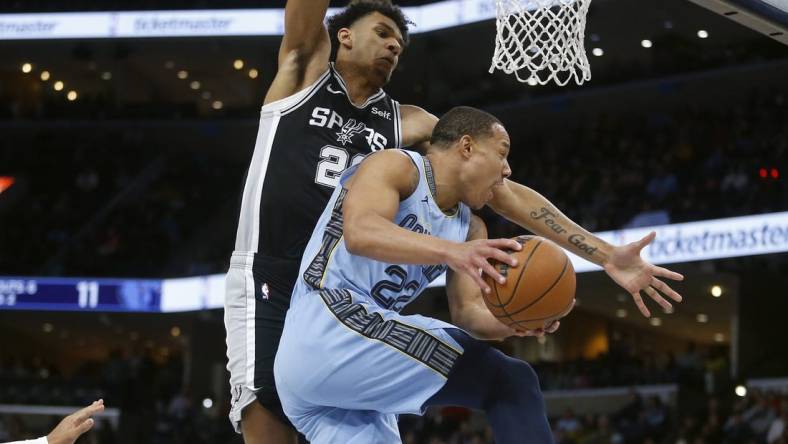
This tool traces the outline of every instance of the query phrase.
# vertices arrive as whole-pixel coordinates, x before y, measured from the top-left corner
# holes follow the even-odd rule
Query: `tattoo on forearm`
[[[536,220],[542,220],[545,225],[554,232],[558,234],[562,234],[567,233],[567,230],[562,227],[554,218],[557,215],[546,208],[542,207],[539,213],[533,211],[529,214]]]
[[[581,234],[573,234],[568,237],[569,243],[577,247],[581,251],[592,257],[596,251],[598,247],[591,245],[585,242],[586,238]]]
[[[542,221],[547,228],[560,235],[568,233],[568,230],[561,225],[556,220],[557,213],[551,211],[547,208],[543,207],[536,211],[531,211],[530,216],[535,220]],[[593,246],[586,241],[586,237],[580,233],[568,234],[568,242],[582,252],[592,257],[599,247]]]

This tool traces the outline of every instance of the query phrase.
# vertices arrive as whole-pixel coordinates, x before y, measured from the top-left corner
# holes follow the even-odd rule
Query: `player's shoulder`
[[[396,149],[388,149],[373,153],[366,158],[359,167],[364,171],[367,177],[383,181],[398,189],[402,194],[409,195],[418,185],[420,174],[419,170],[416,164],[416,160],[404,150]]]
[[[417,169],[414,158],[404,150],[400,149],[386,149],[384,150],[378,151],[368,156],[364,161],[364,163],[373,165],[376,168],[381,168],[393,172],[404,172],[410,170]],[[414,153],[418,156],[420,154]]]

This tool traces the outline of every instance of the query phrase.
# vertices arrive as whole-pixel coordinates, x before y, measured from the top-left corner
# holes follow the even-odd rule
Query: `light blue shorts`
[[[400,441],[396,418],[397,414],[421,414],[425,402],[443,386],[454,363],[462,353],[462,348],[445,330],[456,326],[434,319],[417,315],[405,316],[393,311],[382,309],[365,296],[346,290],[322,290],[294,296],[287,316],[274,367],[276,385],[285,414],[312,444],[345,443],[349,444],[396,443]]]

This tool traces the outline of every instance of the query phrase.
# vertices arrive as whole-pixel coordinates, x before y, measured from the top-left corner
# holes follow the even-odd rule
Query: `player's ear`
[[[348,28],[341,28],[337,33],[338,42],[341,46],[345,46],[348,49],[352,49],[352,31]]]
[[[460,151],[464,158],[470,158],[473,151],[473,142],[472,138],[468,135],[463,135],[458,142]]]

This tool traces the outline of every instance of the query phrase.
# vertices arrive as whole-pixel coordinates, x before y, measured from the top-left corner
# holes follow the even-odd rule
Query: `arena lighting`
[[[202,406],[206,409],[210,409],[213,405],[213,403],[212,399],[208,398],[204,398],[202,402]]]
[[[179,72],[178,70],[177,77],[182,80],[188,78],[188,72],[184,70],[180,70]]]
[[[78,97],[78,95],[76,91],[72,90],[67,93],[67,99],[70,101],[75,101]]]
[[[647,39],[645,39],[641,41],[641,46],[645,48],[651,48],[653,45],[652,41]]]
[[[717,285],[713,285],[710,290],[711,295],[716,298],[719,298],[722,294],[722,290],[721,286]]]
[[[253,68],[248,71],[248,76],[252,79],[256,79],[258,76],[258,70],[254,68]]]
[[[1,194],[6,190],[10,188],[15,182],[15,178],[10,176],[0,176],[0,194]]]
[[[106,71],[101,74],[101,78],[104,80],[110,80],[112,79],[112,75],[111,72],[107,71]]]
[[[604,55],[604,50],[601,48],[596,47],[598,48],[593,48],[592,53],[595,56],[599,57]]]
[[[652,317],[650,320],[650,324],[653,326],[658,327],[662,325],[662,321],[661,318],[657,317]]]
[[[741,385],[737,385],[735,388],[735,394],[740,397],[745,397],[747,394],[747,390],[745,386]]]
[[[617,309],[616,312],[616,316],[619,318],[625,318],[627,315],[627,311],[624,309]]]
[[[770,171],[770,176],[775,180],[779,178],[779,170],[775,168],[772,168]]]
[[[702,323],[707,323],[708,321],[708,317],[706,314],[700,313],[699,312],[696,317],[697,322]]]
[[[767,178],[768,174],[767,169],[765,168],[760,168],[759,171],[759,176],[763,179]]]
[[[725,339],[725,335],[722,333],[716,333],[714,336],[714,340],[719,343],[723,342]]]
[[[63,90],[64,86],[64,83],[61,81],[56,81],[53,85],[53,87],[55,91],[59,91]]]
[[[170,331],[171,336],[174,337],[179,337],[181,334],[181,329],[177,326],[173,326]]]
[[[30,73],[32,70],[32,64],[30,63],[24,63],[21,68],[22,72],[25,73]]]
[[[222,101],[218,100],[217,100],[212,103],[212,108],[216,110],[218,110],[222,109],[223,105]]]
[[[705,30],[700,30],[697,32],[697,36],[702,39],[704,39],[708,38],[709,35],[707,31]]]
[[[50,323],[44,323],[42,327],[42,330],[46,333],[51,333],[54,329],[53,325]]]
[[[195,90],[199,89],[201,85],[199,81],[192,81],[190,84],[190,88],[194,90]]]
[[[49,71],[43,70],[40,75],[40,79],[43,81],[45,81],[49,80],[50,76],[50,75]]]
[[[236,70],[240,70],[242,69],[244,65],[244,61],[241,59],[237,59],[233,61],[233,66]]]
[[[173,69],[175,65],[173,61],[166,61],[164,65],[166,69]]]

